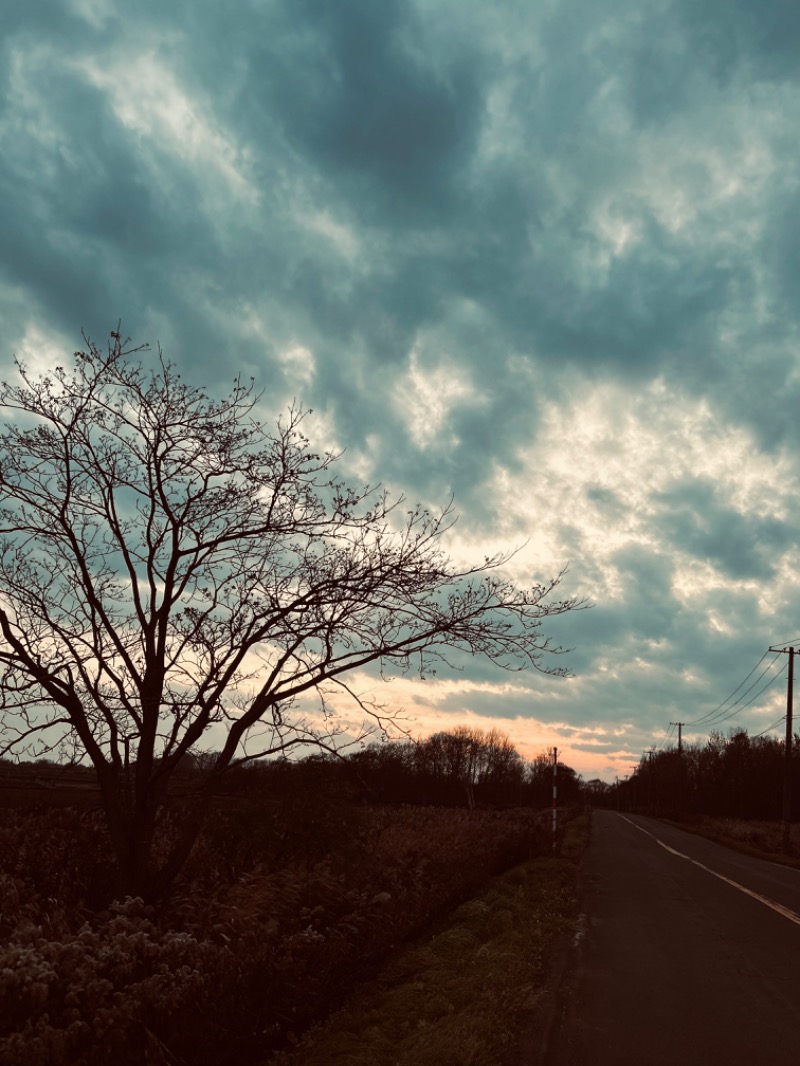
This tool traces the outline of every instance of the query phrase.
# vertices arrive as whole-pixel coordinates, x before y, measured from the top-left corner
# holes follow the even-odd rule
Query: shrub
[[[206,1003],[212,978],[219,979],[221,969],[233,970],[219,946],[176,931],[158,929],[141,899],[128,899],[112,906],[106,917],[56,939],[43,935],[42,927],[31,924],[20,927],[0,952],[0,997],[5,1005],[0,1030],[0,1063],[17,1066],[100,1066],[111,1061],[122,1064],[168,1061],[167,1050],[187,1043],[186,1038],[203,1019],[199,1009]]]

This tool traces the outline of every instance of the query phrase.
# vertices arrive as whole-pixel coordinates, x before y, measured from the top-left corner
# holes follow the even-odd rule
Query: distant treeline
[[[603,786],[596,782],[592,799],[595,804],[647,811],[657,814],[691,814],[748,819],[778,820],[782,816],[785,743],[771,736],[750,737],[745,729],[734,729],[726,735],[715,730],[705,743],[685,743],[680,753],[674,748],[645,755],[631,777],[615,785]],[[800,736],[795,736],[791,763],[792,789],[792,818],[800,818]]]
[[[551,758],[544,753],[531,760],[524,760],[506,734],[498,730],[484,731],[463,726],[449,731],[439,732],[423,740],[375,744],[349,757],[349,764],[376,797],[384,801],[476,806],[549,806],[552,800],[553,768]],[[580,777],[571,767],[560,763],[558,769],[558,802],[566,805],[577,802],[582,782]]]
[[[505,732],[460,726],[422,739],[374,743],[346,755],[316,754],[300,760],[273,759],[245,764],[227,771],[219,785],[228,796],[256,791],[276,794],[328,791],[376,802],[478,807],[550,806],[552,800],[553,764],[547,753],[525,761]],[[0,759],[0,788],[62,789],[91,786],[95,772],[89,768],[61,766],[47,762],[14,764]],[[190,791],[214,763],[214,754],[189,756],[175,782],[175,790]],[[583,781],[571,767],[558,763],[558,805],[578,803]]]

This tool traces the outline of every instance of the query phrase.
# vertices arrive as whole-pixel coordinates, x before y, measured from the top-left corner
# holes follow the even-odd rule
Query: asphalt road
[[[596,811],[592,818],[592,837],[583,862],[584,924],[573,971],[562,989],[561,1004],[546,1056],[547,1066],[715,1066],[800,1064],[800,872],[751,858],[641,816]]]

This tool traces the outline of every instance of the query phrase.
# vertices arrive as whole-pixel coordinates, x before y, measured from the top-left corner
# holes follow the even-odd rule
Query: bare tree
[[[259,396],[238,378],[225,399],[214,399],[187,383],[162,355],[146,368],[130,343],[115,332],[105,352],[88,339],[71,366],[38,377],[18,362],[19,380],[0,389],[8,423],[0,434],[0,702],[5,742],[0,753],[50,750],[70,740],[95,766],[119,872],[118,891],[155,894],[166,890],[188,855],[219,777],[235,763],[309,743],[330,744],[335,718],[331,692],[351,693],[347,677],[360,668],[428,672],[453,654],[483,655],[504,667],[564,674],[548,657],[561,651],[542,631],[543,619],[583,606],[578,600],[553,597],[562,575],[523,591],[503,577],[504,554],[463,569],[452,564],[439,546],[454,517],[448,507],[438,516],[371,488],[350,488],[332,473],[337,455],[313,453],[302,430],[303,412],[293,408],[271,429],[257,419]],[[180,763],[213,728],[217,753],[189,817],[166,855],[153,847],[169,781]],[[380,728],[392,715],[362,704]]]
[[[457,781],[464,790],[468,808],[473,809],[475,805],[474,788],[484,767],[485,759],[485,748],[483,744],[483,731],[461,725],[436,735],[444,754],[444,767],[446,775]]]

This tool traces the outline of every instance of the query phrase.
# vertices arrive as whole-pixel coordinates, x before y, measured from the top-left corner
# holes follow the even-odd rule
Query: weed
[[[108,907],[109,846],[101,821],[95,813],[66,809],[0,811],[0,890],[2,896],[0,964],[4,1013],[0,1026],[0,1064],[87,1066],[106,1062],[179,1061],[219,1066],[253,1060],[340,1003],[356,978],[373,974],[379,963],[449,909],[478,890],[493,874],[550,848],[542,817],[535,812],[365,806],[343,801],[308,802],[254,804],[217,812],[187,864],[187,876],[167,905],[155,911],[134,900]],[[508,967],[498,938],[515,919],[500,906],[487,913],[474,903],[474,926],[442,944],[454,966],[470,969],[478,952],[486,978]],[[445,989],[435,995],[444,1018],[457,997]]]

